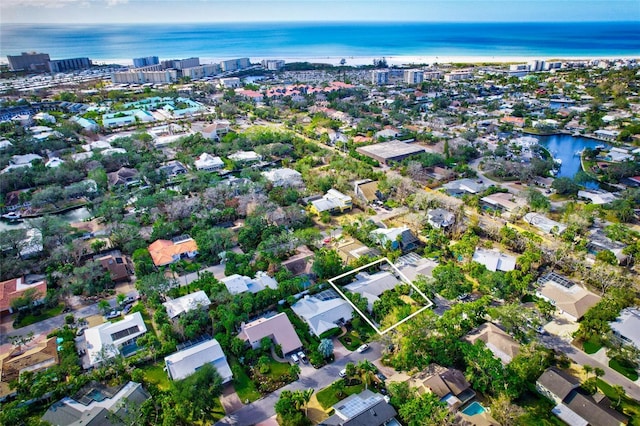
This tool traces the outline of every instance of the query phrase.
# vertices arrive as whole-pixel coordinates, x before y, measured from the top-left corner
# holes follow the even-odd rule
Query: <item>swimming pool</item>
[[[471,416],[484,413],[486,410],[481,404],[476,401],[474,401],[466,408],[461,413]]]

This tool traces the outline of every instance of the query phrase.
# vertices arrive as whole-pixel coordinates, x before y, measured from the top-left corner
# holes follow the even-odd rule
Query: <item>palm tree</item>
[[[365,385],[365,389],[368,389],[368,385],[372,383],[374,375],[377,369],[370,361],[366,360],[361,360],[356,366],[357,371],[360,376],[362,381]]]
[[[308,414],[308,404],[314,392],[314,389],[307,389],[303,391],[299,391],[300,393],[301,400],[303,401],[303,405],[305,409],[305,416],[309,415]]]
[[[621,402],[621,399],[625,394],[624,388],[620,385],[613,385],[612,388],[613,393],[617,396],[618,400],[617,399],[616,407],[619,407]]]

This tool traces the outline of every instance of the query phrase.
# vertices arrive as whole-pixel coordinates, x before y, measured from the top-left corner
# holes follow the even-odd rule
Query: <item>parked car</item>
[[[364,344],[357,348],[357,352],[360,353],[362,353],[369,349],[369,345],[368,344]]]
[[[83,326],[79,328],[76,333],[76,336],[80,336],[84,335],[84,331],[88,328],[87,326]]]
[[[339,373],[339,376],[342,377],[346,377],[346,369],[342,369]]]
[[[306,364],[307,362],[308,364],[308,360],[306,356],[303,351],[299,351],[297,354],[297,355],[302,362]]]
[[[291,355],[291,360],[292,358],[293,362],[297,363],[299,360],[298,356],[295,353]]]
[[[133,306],[133,304],[131,303],[126,305],[125,305],[122,311],[123,314],[127,314],[132,310]]]
[[[121,305],[123,305],[123,306],[134,302],[135,300],[135,298],[131,296],[128,296],[122,301]]]
[[[118,317],[121,315],[121,311],[115,310],[110,311],[105,317],[108,320],[113,319]]]
[[[383,382],[388,378],[385,375],[380,372],[377,372],[375,375],[377,379],[378,379],[382,382]]]

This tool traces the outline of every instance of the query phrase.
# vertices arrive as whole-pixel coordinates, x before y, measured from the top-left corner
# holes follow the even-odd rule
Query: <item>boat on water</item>
[[[10,212],[0,216],[3,219],[11,222],[18,221],[22,220],[20,213],[14,212]]]
[[[597,145],[596,145],[594,149],[597,150],[603,150],[607,147],[605,145],[601,144]]]
[[[584,149],[580,150],[579,150],[574,153],[575,156],[581,156],[583,154],[584,150]]]
[[[554,161],[556,165],[561,166],[562,164],[562,159],[558,158],[554,158]]]

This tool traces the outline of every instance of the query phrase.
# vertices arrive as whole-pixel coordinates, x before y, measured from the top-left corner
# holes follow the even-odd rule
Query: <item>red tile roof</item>
[[[22,296],[23,292],[29,289],[36,289],[36,298],[45,298],[47,289],[46,282],[43,280],[32,284],[28,284],[25,282],[23,277],[20,277],[5,281],[0,282],[0,312],[9,310],[11,306],[11,302]]]

